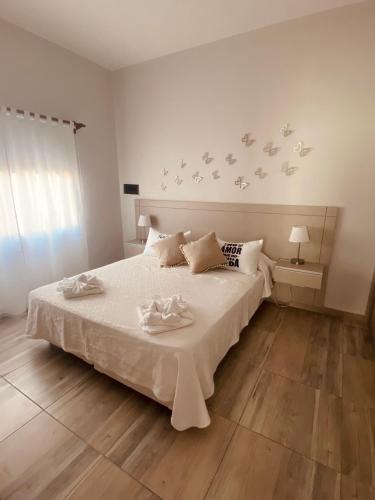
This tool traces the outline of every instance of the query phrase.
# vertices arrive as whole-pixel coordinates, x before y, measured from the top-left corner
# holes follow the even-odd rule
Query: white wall
[[[116,117],[117,150],[121,182],[139,183],[142,197],[150,198],[325,205],[342,207],[333,258],[329,273],[326,306],[356,313],[364,313],[375,261],[374,199],[375,171],[374,151],[375,123],[375,6],[366,3],[335,10],[263,29],[124,69],[113,73]],[[132,211],[133,197],[122,197],[123,224],[125,239],[134,236],[134,224]],[[300,138],[313,148],[311,154],[301,160],[293,151],[293,146]],[[287,160],[300,168],[295,175],[288,177],[279,172],[282,162]],[[261,149],[269,139],[283,149],[271,159]],[[257,142],[249,150],[242,145],[240,138],[247,131],[252,132]],[[237,175],[244,175],[252,184],[242,192],[232,183]],[[281,137],[279,130],[283,122],[289,122],[296,131],[287,139]],[[207,150],[216,158],[209,167],[202,164],[200,157]],[[223,159],[230,151],[239,159],[235,165],[229,167]],[[269,172],[265,180],[259,180],[253,173],[258,166]],[[199,186],[190,178],[196,169],[206,178]],[[210,180],[210,171],[219,168],[221,180]],[[185,181],[178,187],[172,180],[178,173]],[[177,162],[182,157],[189,165],[183,170],[178,168]],[[169,169],[169,175],[164,178],[159,174],[162,167]],[[167,181],[168,187],[164,192],[160,188],[161,181]]]
[[[88,240],[90,267],[97,267],[122,258],[123,254],[118,175],[117,168],[112,99],[109,73],[98,66],[81,58],[42,39],[17,28],[0,20],[0,104],[79,121],[86,124],[86,128],[79,131],[76,136],[82,179]]]

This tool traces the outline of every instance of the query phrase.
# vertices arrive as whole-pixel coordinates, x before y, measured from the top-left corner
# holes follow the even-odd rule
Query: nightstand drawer
[[[322,280],[322,273],[315,273],[307,272],[303,270],[297,270],[281,268],[276,266],[273,272],[273,277],[276,282],[288,284],[293,286],[304,287],[319,289],[321,288]]]

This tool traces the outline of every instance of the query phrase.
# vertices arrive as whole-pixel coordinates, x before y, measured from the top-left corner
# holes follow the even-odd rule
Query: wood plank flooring
[[[34,341],[23,337],[25,319],[3,319],[0,323],[0,499],[141,500],[169,499],[250,500],[375,500],[375,352],[368,331],[338,319],[300,310],[282,309],[265,302],[219,367],[215,376],[216,394],[208,401],[212,422],[208,428],[178,432],[171,427],[169,410],[94,370],[82,361],[42,341]]]

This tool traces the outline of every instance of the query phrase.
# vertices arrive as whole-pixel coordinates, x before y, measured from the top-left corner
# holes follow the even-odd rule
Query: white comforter
[[[240,332],[246,325],[269,289],[263,273],[259,271],[256,276],[252,277],[228,270],[217,270],[195,275],[191,274],[187,266],[160,269],[156,257],[138,256],[91,271],[103,282],[106,293],[67,301],[61,294],[56,293],[56,283],[31,291],[26,334],[34,338],[44,338],[67,351],[82,357],[91,363],[100,371],[112,371],[118,378],[143,387],[172,409],[171,423],[180,431],[193,426],[202,427],[209,426],[210,418],[204,401],[214,393],[213,375],[218,364],[232,345],[238,341]],[[179,293],[189,305],[194,317],[194,323],[184,328],[151,336],[140,329],[136,306],[156,296],[167,297]]]

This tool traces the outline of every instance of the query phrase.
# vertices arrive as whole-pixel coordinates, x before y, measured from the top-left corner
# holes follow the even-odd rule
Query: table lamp
[[[139,218],[138,223],[138,227],[145,228],[147,228],[151,227],[151,220],[149,215],[140,215]],[[141,238],[142,243],[145,243],[145,238]],[[145,235],[143,232],[143,236],[145,236]]]
[[[289,238],[289,242],[298,243],[298,250],[297,257],[291,259],[291,263],[298,265],[304,264],[305,260],[300,258],[300,249],[301,243],[305,243],[310,241],[309,235],[308,231],[307,226],[293,226]]]

